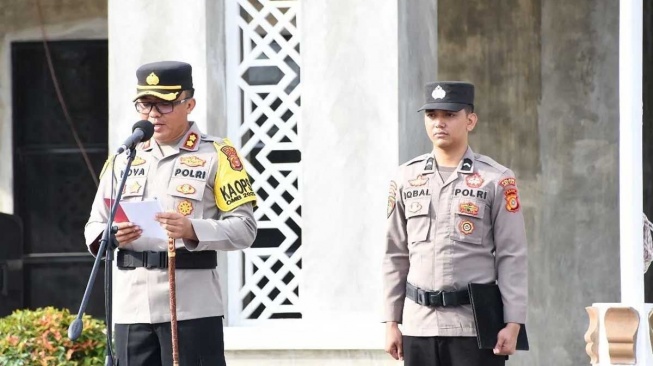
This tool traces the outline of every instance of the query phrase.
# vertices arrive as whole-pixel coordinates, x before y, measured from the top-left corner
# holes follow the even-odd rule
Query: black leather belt
[[[167,252],[146,251],[142,252],[119,249],[117,253],[117,257],[116,262],[119,269],[124,270],[128,270],[143,267],[149,269],[164,269],[168,267],[168,257]],[[175,265],[176,269],[211,269],[217,267],[217,258],[216,251],[204,251],[190,252],[185,249],[177,249]]]
[[[449,307],[470,304],[469,294],[467,289],[463,290],[447,292],[445,291],[426,291],[418,288],[407,282],[406,287],[406,297],[421,305],[435,307]]]

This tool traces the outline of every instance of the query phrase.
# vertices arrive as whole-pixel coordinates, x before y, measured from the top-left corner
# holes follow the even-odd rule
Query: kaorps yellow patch
[[[243,166],[235,163],[237,159],[239,163],[241,160],[232,144],[228,139],[224,139],[222,143],[214,142],[218,158],[218,170],[215,177],[214,190],[215,199],[217,207],[222,211],[230,211],[244,203],[251,202],[256,206],[256,195],[253,190],[247,174]]]

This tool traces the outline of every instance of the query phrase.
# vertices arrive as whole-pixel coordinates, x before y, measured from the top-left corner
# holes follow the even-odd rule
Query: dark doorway
[[[650,98],[653,98],[653,6],[650,1],[643,1],[643,25],[644,29],[643,40],[643,134],[643,199],[644,212],[650,220],[653,220],[653,183],[653,103]],[[649,303],[653,302],[653,264],[645,275],[645,302]]]
[[[84,225],[88,217],[95,192],[96,186],[74,137],[57,94],[42,42],[18,42],[11,45],[14,171],[14,211],[23,223],[22,277],[23,281],[22,308],[33,308],[51,306],[70,309],[72,313],[77,313],[94,259],[86,250],[83,234]],[[83,41],[60,41],[48,43],[54,71],[73,125],[89,157],[94,172],[99,173],[107,156],[108,126],[108,44],[106,40],[87,40]],[[103,281],[102,270],[98,275],[86,313],[98,317],[104,317]]]

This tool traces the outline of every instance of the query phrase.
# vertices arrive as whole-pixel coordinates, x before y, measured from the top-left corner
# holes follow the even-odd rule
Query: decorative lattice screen
[[[256,214],[259,229],[257,238],[253,246],[243,252],[229,253],[229,325],[241,325],[266,319],[301,318],[299,304],[299,284],[301,264],[301,204],[299,174],[301,156],[298,137],[298,129],[300,102],[300,81],[299,76],[300,54],[298,23],[299,1],[249,0],[228,0],[226,4],[228,106],[229,128],[228,135],[240,148],[241,155],[247,160],[245,164],[259,198]]]

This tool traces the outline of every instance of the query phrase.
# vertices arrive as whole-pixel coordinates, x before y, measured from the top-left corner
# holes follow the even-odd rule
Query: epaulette
[[[501,173],[503,173],[508,170],[508,168],[500,164],[493,159],[487,156],[479,154],[474,154],[476,160],[492,167],[499,171]]]
[[[105,162],[99,176],[100,181],[106,172],[107,171],[113,168],[113,161],[115,158],[115,156],[111,155],[110,155]]]
[[[410,160],[403,164],[401,165],[407,166],[411,165],[415,163],[423,161],[427,159],[432,155],[428,153],[425,154],[421,155],[420,155]]]
[[[216,142],[220,144],[223,144],[224,139],[219,137],[209,135],[205,134],[201,134],[201,140],[204,141]]]

